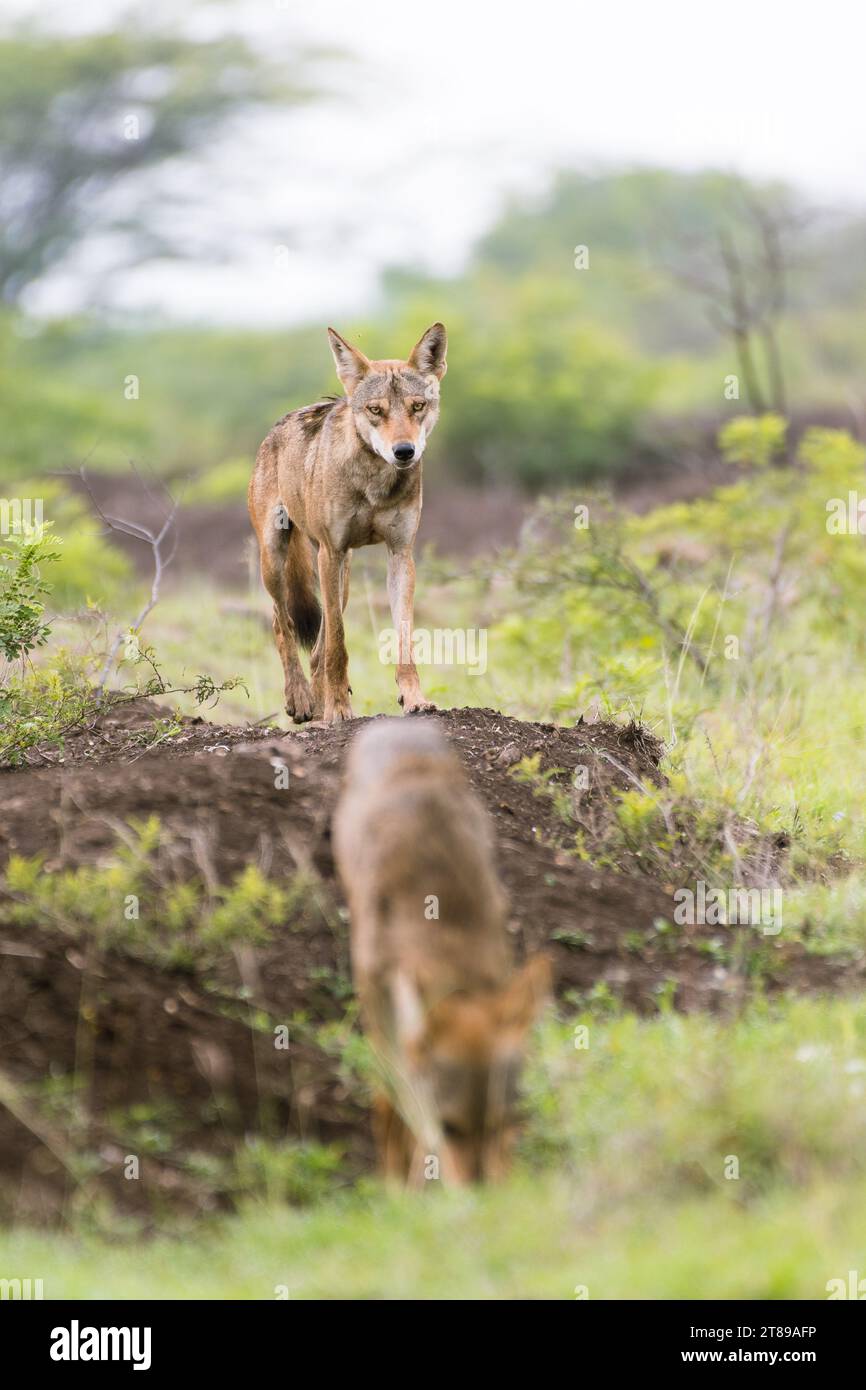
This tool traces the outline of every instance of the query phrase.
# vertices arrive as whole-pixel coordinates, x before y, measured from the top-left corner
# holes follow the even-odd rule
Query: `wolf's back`
[[[418,979],[436,978],[449,988],[468,988],[495,981],[508,970],[509,952],[505,926],[506,902],[496,873],[492,829],[486,810],[470,786],[460,762],[433,718],[405,718],[373,721],[355,740],[349,757],[344,788],[334,820],[334,851],[352,915],[353,958],[357,968],[385,970],[410,961]]]

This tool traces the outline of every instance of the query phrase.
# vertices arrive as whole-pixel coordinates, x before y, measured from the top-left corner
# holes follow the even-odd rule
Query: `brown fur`
[[[467,784],[460,765],[436,727],[386,720],[366,728],[351,747],[345,787],[334,820],[334,854],[350,907],[352,968],[364,1023],[382,1068],[383,1086],[375,1110],[381,1166],[389,1176],[416,1180],[431,1157],[438,1158],[443,1179],[458,1182],[498,1176],[506,1166],[513,1136],[516,1090],[526,1033],[549,987],[549,964],[539,956],[515,973],[506,925],[506,902],[494,870],[491,833],[487,815]],[[429,916],[435,899],[439,916]]]
[[[412,549],[422,509],[421,455],[439,414],[439,383],[446,370],[446,335],[442,324],[434,324],[422,337],[407,360],[369,360],[329,328],[331,348],[346,398],[322,400],[289,414],[276,424],[260,446],[248,494],[250,516],[258,538],[263,582],[274,603],[273,631],[284,669],[286,712],[298,722],[315,717],[333,721],[352,717],[343,616],[348,597],[350,556],[353,548],[384,542],[388,552],[388,590],[394,628],[401,637],[396,679],[405,714],[434,708],[423,698],[411,646],[415,576]],[[312,647],[310,684],[302,671],[297,645]],[[312,544],[315,548],[323,615],[315,591]],[[393,450],[411,446],[416,450],[412,461],[401,460]]]

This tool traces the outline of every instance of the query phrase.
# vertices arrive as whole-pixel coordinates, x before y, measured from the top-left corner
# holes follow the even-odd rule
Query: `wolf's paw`
[[[323,718],[325,723],[336,723],[353,719],[353,714],[348,696],[343,697],[326,698],[324,708]]]
[[[398,702],[403,708],[404,715],[412,715],[436,712],[438,708],[435,703],[426,700],[420,695],[405,699],[402,695],[398,697]]]
[[[286,686],[286,713],[296,723],[302,723],[310,720],[313,716],[313,704],[309,686],[305,679],[299,679]]]

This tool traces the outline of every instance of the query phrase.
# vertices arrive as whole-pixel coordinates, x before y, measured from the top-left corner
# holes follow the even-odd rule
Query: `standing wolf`
[[[393,624],[400,638],[396,678],[404,714],[436,708],[424,699],[411,653],[415,570],[412,550],[422,506],[421,457],[439,414],[439,384],[446,371],[447,332],[439,322],[424,333],[407,360],[369,360],[331,328],[328,333],[338,376],[346,392],[345,398],[324,400],[290,413],[275,425],[260,446],[248,494],[250,515],[258,538],[263,582],[274,602],[273,631],[284,669],[286,712],[298,723],[314,718],[335,722],[352,717],[343,617],[348,596],[350,555],[354,548],[384,542],[388,552],[387,584]],[[298,653],[298,643],[311,651],[311,683],[305,679]],[[316,597],[310,541],[316,547],[323,615]]]

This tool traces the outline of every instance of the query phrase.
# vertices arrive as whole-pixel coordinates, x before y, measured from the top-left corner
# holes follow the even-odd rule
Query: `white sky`
[[[866,204],[866,123],[863,100],[866,10],[854,0],[826,0],[820,5],[774,0],[612,0],[500,4],[450,0],[403,5],[397,0],[242,0],[237,4],[211,4],[195,21],[203,33],[225,26],[227,13],[274,52],[297,37],[344,47],[357,57],[342,73],[346,98],[290,117],[260,119],[231,144],[208,152],[208,176],[190,228],[218,219],[227,260],[143,266],[109,283],[109,295],[124,308],[156,309],[186,318],[276,323],[323,317],[344,320],[371,302],[382,265],[413,263],[445,272],[457,268],[510,189],[537,189],[558,163],[586,168],[640,161],[690,169],[708,165],[788,178],[821,202]],[[59,15],[63,24],[87,27],[129,8],[120,0],[79,0],[73,19],[59,0],[0,0],[3,15]],[[77,272],[52,277],[31,300],[33,309],[50,313],[77,306],[84,282]],[[273,227],[285,227],[285,265],[275,265]],[[152,0],[150,15],[167,0]]]

